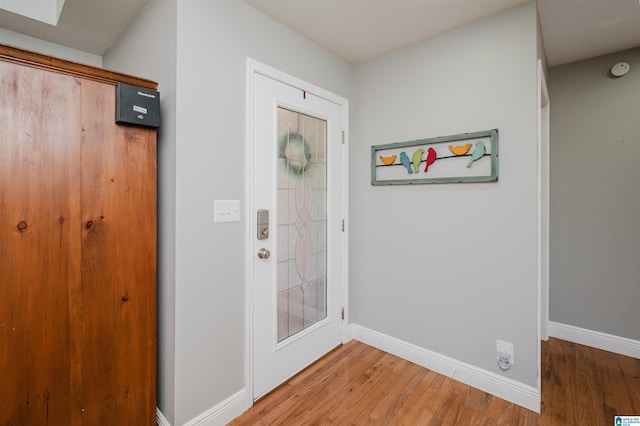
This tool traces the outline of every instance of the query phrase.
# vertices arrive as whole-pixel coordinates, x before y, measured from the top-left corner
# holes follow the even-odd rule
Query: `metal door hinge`
[[[345,141],[345,132],[343,129],[342,134],[342,142],[344,145]]]
[[[341,319],[344,320],[345,318],[345,311],[343,306],[341,313]]]
[[[343,233],[345,230],[345,221],[346,220],[342,219],[342,223],[341,228]]]

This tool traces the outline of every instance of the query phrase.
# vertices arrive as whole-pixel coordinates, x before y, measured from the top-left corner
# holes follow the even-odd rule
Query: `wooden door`
[[[155,365],[156,184],[156,143],[154,130],[114,124],[115,90],[113,86],[83,80],[82,99],[83,110],[82,163],[82,266],[83,336],[82,345],[84,425],[155,425]]]
[[[81,330],[80,317],[80,225],[81,87],[79,79],[63,75],[0,61],[0,425],[80,424],[80,392],[79,356]]]

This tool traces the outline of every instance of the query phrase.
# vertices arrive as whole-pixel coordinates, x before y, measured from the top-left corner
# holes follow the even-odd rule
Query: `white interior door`
[[[252,240],[253,356],[253,397],[259,398],[341,343],[343,327],[342,315],[346,249],[343,221],[345,209],[344,195],[345,191],[343,132],[343,106],[298,88],[259,74],[254,74],[253,125],[253,158],[252,203],[254,207]]]

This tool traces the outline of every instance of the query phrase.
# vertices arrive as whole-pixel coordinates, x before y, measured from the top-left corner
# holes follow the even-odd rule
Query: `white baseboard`
[[[249,408],[250,404],[247,398],[247,394],[245,390],[241,390],[235,394],[195,418],[184,424],[184,426],[208,426],[225,425],[237,417]],[[156,407],[156,422],[158,426],[172,426],[164,416],[160,409]]]
[[[550,336],[576,343],[611,352],[640,359],[640,341],[599,332],[550,321],[548,329]]]
[[[156,422],[158,426],[171,426],[167,419],[164,416],[160,409],[156,407]]]
[[[536,388],[513,380],[474,366],[395,338],[355,324],[350,324],[349,328],[351,337],[364,343],[414,363],[506,400],[538,413],[540,412],[540,394]]]
[[[247,396],[247,392],[243,389],[200,415],[184,424],[184,426],[220,426],[225,425],[240,415],[248,409],[250,405]]]

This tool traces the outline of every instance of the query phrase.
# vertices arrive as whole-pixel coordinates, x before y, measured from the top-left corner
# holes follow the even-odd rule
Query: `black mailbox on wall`
[[[160,124],[160,100],[159,92],[141,87],[131,85],[123,83],[118,83],[116,89],[116,123],[120,123],[132,124],[146,127],[159,128]]]

